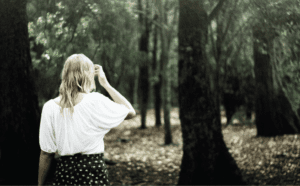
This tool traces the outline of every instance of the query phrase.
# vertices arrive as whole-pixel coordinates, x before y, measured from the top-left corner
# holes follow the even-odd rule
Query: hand
[[[98,77],[98,78],[100,85],[104,87],[109,85],[109,84],[106,77],[104,72],[102,66],[98,65],[94,65],[95,67],[95,75],[99,76]]]

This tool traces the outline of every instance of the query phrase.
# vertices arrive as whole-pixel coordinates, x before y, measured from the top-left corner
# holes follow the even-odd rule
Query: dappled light
[[[151,117],[153,116],[153,110],[148,111],[149,123],[148,129],[142,130],[136,128],[135,119],[123,122],[118,128],[114,129],[106,136],[105,141],[107,143],[105,157],[111,160],[117,162],[117,164],[108,166],[111,181],[113,185],[173,185],[177,184],[179,175],[182,155],[182,143],[181,128],[179,124],[178,113],[177,109],[173,109],[171,113],[173,117],[177,116],[171,128],[174,141],[174,145],[163,146],[164,133],[162,128],[155,128],[154,121]],[[246,126],[240,124],[223,127],[222,131],[226,145],[242,172],[248,184],[263,184],[269,185],[282,184],[280,185],[290,184],[295,185],[300,184],[300,179],[298,175],[300,171],[300,164],[299,160],[300,154],[300,135],[290,135],[278,136],[273,138],[263,137],[256,137],[256,128],[253,124]],[[128,141],[122,143],[122,139],[127,139]]]

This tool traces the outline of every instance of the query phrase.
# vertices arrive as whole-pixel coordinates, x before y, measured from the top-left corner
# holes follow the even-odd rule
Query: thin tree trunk
[[[214,95],[210,88],[210,83],[207,77],[206,70],[208,67],[205,55],[205,46],[207,38],[207,28],[209,17],[201,5],[202,1],[196,0],[180,0],[179,35],[179,59],[178,68],[179,72],[178,76],[179,90],[179,103],[183,142],[183,155],[178,185],[207,185],[211,184],[215,185],[244,184],[241,173],[235,161],[229,153],[223,138],[220,121],[218,118],[219,113],[214,100]]]
[[[159,65],[160,65],[159,61],[157,59],[157,43],[158,39],[157,37],[158,33],[158,28],[154,23],[154,27],[153,42],[154,43],[153,50],[153,66],[152,66],[154,74],[158,77],[158,81],[154,84],[154,94],[155,114],[156,122],[155,120],[155,125],[156,127],[160,127],[162,125],[161,122],[161,111],[160,113],[161,107],[161,89],[160,72],[161,70]],[[158,20],[158,14],[155,14],[154,18],[154,22]]]
[[[218,116],[218,120],[222,121],[221,120],[221,116],[220,103],[220,93],[222,96],[221,90],[219,77],[220,77],[221,66],[220,62],[221,62],[222,49],[222,45],[223,41],[224,38],[222,38],[223,34],[222,33],[223,27],[223,23],[219,20],[219,16],[217,16],[217,33],[216,50],[216,73],[215,78],[215,90],[214,90],[216,94],[215,96],[216,100],[217,109],[218,111],[216,112],[220,113]],[[227,111],[226,112],[227,114]]]
[[[141,52],[141,56],[142,56],[140,68],[139,79],[139,106],[141,114],[141,129],[145,129],[146,127],[146,116],[148,104],[149,87],[149,83],[148,78],[149,80],[148,61],[148,52],[149,38],[150,30],[147,15],[143,17],[143,13],[139,13],[139,21],[141,25],[142,29],[142,33],[139,44],[139,49]],[[140,11],[142,12],[142,7],[141,0],[138,0],[138,6]],[[147,1],[147,9],[148,9],[149,5]],[[148,14],[148,10],[147,11],[146,9],[145,13]]]
[[[162,77],[163,77],[162,81],[163,95],[163,100],[164,118],[165,138],[165,145],[171,144],[172,142],[171,126],[170,119],[171,99],[171,94],[170,73],[170,68],[168,64],[169,62],[167,41],[167,37],[166,30],[162,25],[167,24],[166,21],[164,8],[163,8],[161,0],[157,0],[157,6],[159,10],[160,15],[159,16],[160,29],[161,49],[162,50],[161,57],[162,67],[161,73],[163,73]]]
[[[137,109],[139,104],[138,103],[138,91],[139,75],[139,68],[137,65],[134,70],[135,72],[134,82],[133,93],[133,105],[135,109]]]
[[[0,118],[1,122],[0,127],[0,149],[1,153],[0,166],[0,184],[7,185],[17,184],[22,185],[37,185],[39,156],[40,151],[38,134],[39,134],[40,111],[39,110],[37,96],[33,78],[33,70],[30,53],[28,33],[28,24],[26,12],[26,5],[27,1],[23,0],[16,0],[12,1],[0,1],[0,52],[0,80],[1,84],[0,99]]]

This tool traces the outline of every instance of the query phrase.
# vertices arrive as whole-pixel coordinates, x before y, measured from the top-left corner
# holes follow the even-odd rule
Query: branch
[[[232,45],[234,43],[232,41],[236,38],[238,33],[242,31],[242,30],[246,28],[250,25],[251,25],[251,18],[250,18],[240,26],[236,31],[236,32],[233,33],[231,38],[227,39],[230,41],[227,45],[228,46]],[[250,22],[249,24],[247,23]]]
[[[96,48],[92,58],[92,61],[94,61],[96,55],[98,50],[100,47],[101,43],[99,42],[98,46]],[[99,39],[99,41],[100,41],[100,40]]]
[[[223,41],[227,34],[230,26],[231,24],[232,19],[233,15],[232,17],[233,14],[234,13],[230,14],[229,21],[228,20],[227,26],[224,33],[223,34],[221,38],[223,38],[221,40]],[[238,0],[237,0],[233,9],[233,12],[236,8],[238,3],[237,4]],[[230,13],[230,11],[228,12]]]
[[[217,61],[217,59],[216,55],[217,57],[216,46],[213,36],[213,31],[212,26],[210,23],[209,26],[210,24],[209,28],[211,32],[209,35],[210,35],[211,42],[212,46],[213,58],[214,56],[215,61]]]
[[[143,22],[143,14],[141,12],[143,12],[142,8],[142,4],[141,0],[138,0],[138,10],[140,11],[139,15],[138,16],[139,22],[142,26]]]
[[[219,2],[213,10],[208,17],[208,23],[209,23],[216,17],[223,5],[226,0],[220,0]]]
[[[177,15],[178,9],[179,8],[175,7],[173,20],[172,21],[170,24],[168,35],[168,48],[169,50],[171,41],[175,34],[173,33],[175,33],[175,29],[174,25],[172,28],[172,26],[177,19]]]
[[[240,51],[242,47],[242,45],[244,42],[242,39],[237,47],[237,50],[236,51],[231,53],[229,57],[227,58],[226,63],[226,64],[231,61],[232,61],[232,57],[233,58],[235,59],[237,56],[237,55]]]

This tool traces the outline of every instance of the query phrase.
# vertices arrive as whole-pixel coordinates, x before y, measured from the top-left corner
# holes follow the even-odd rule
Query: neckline
[[[89,93],[87,94],[83,97],[81,101],[74,106],[73,105],[74,108],[81,104],[85,99],[85,97],[89,95]],[[54,99],[51,99],[55,105],[57,105],[58,107],[62,107],[56,103]]]

